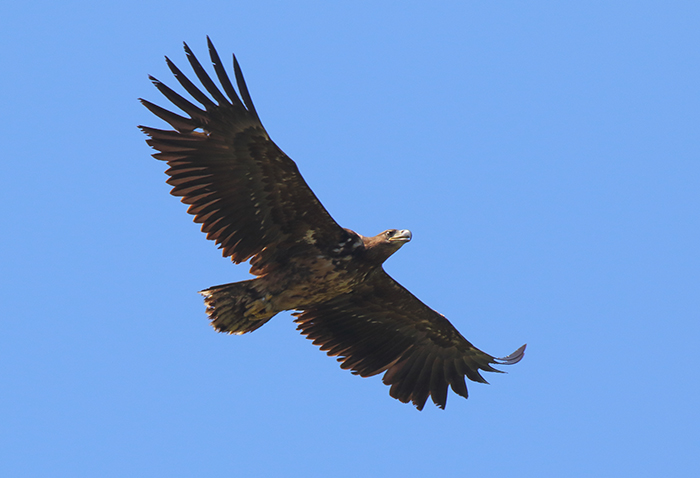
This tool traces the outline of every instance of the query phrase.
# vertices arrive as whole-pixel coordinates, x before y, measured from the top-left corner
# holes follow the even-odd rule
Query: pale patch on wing
[[[315,244],[316,240],[314,236],[315,232],[314,230],[307,230],[305,234],[303,240],[309,244]]]
[[[358,236],[355,240],[352,246],[353,251],[354,250],[359,247],[363,245],[363,241],[361,237],[361,236],[358,235]]]
[[[351,236],[339,243],[337,247],[331,251],[336,254],[340,253],[344,251],[345,254],[349,253],[348,247],[354,250],[358,247],[363,244],[361,237],[359,235],[354,238]]]

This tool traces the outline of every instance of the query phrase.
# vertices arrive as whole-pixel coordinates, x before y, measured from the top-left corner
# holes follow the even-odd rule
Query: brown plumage
[[[200,105],[192,103],[151,76],[153,83],[162,94],[189,117],[173,113],[145,100],[140,101],[154,114],[171,125],[174,131],[139,126],[150,137],[146,142],[159,152],[152,156],[167,163],[172,195],[180,196],[197,223],[235,264],[250,260],[252,280],[212,287],[202,291],[212,324],[218,331],[239,334],[253,331],[283,310],[294,310],[299,330],[329,355],[338,357],[341,367],[364,377],[386,372],[382,381],[391,386],[390,395],[405,403],[411,401],[420,411],[430,395],[437,406],[445,408],[448,388],[467,398],[466,377],[473,381],[485,382],[479,371],[499,372],[491,364],[514,364],[523,357],[525,346],[500,360],[475,348],[440,314],[428,307],[394,280],[381,268],[384,261],[412,238],[410,231],[390,229],[374,237],[365,237],[338,225],[309,188],[294,162],[280,150],[268,136],[257,115],[235,56],[232,60],[240,98],[230,80],[213,45],[208,39],[210,57],[223,92],[217,87],[185,43],[184,49],[193,71],[211,98],[199,90],[166,56],[166,62],[180,84]]]

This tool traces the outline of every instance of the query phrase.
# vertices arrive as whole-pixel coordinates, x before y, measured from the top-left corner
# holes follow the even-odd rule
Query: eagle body
[[[306,310],[360,288],[364,282],[380,273],[382,263],[412,237],[410,230],[387,230],[374,237],[366,238],[345,228],[336,241],[329,244],[318,244],[311,233],[307,235],[303,244],[299,244],[295,251],[286,251],[281,260],[270,267],[263,269],[254,266],[251,270],[260,277],[252,280],[213,287],[199,292],[204,296],[208,314],[217,331],[239,334],[250,332],[258,328],[279,312],[290,310]]]
[[[235,264],[250,261],[251,280],[210,287],[202,291],[212,325],[220,332],[242,334],[256,330],[281,311],[292,310],[300,332],[355,374],[365,377],[383,373],[383,382],[390,386],[390,395],[405,403],[410,401],[421,411],[429,396],[438,407],[445,408],[449,388],[466,399],[468,395],[465,378],[478,382],[486,382],[478,371],[500,372],[491,364],[514,364],[523,358],[525,345],[500,360],[476,348],[443,316],[423,303],[386,273],[381,264],[412,238],[410,230],[390,229],[370,238],[337,225],[302,177],[295,163],[270,139],[257,114],[235,56],[233,62],[237,92],[212,44],[208,39],[210,58],[220,86],[216,85],[185,43],[185,51],[190,65],[208,95],[192,83],[166,56],[166,62],[180,84],[198,105],[151,77],[155,87],[187,117],[141,99],[146,107],[173,128],[168,130],[142,126],[156,159],[167,162],[171,194],[179,196],[209,239],[214,241]]]

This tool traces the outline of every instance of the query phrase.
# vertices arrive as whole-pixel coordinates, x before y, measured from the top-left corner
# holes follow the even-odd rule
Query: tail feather
[[[211,325],[218,331],[235,334],[242,334],[254,331],[272,318],[278,311],[274,310],[265,294],[256,289],[255,279],[245,281],[226,284],[212,287],[199,292],[204,296],[207,307],[206,312],[211,321]]]

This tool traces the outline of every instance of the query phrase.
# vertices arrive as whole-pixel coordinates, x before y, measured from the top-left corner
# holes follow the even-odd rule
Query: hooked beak
[[[399,231],[393,236],[388,240],[391,242],[403,242],[401,243],[409,242],[412,238],[412,234],[410,230],[404,229],[406,230],[401,230]]]

